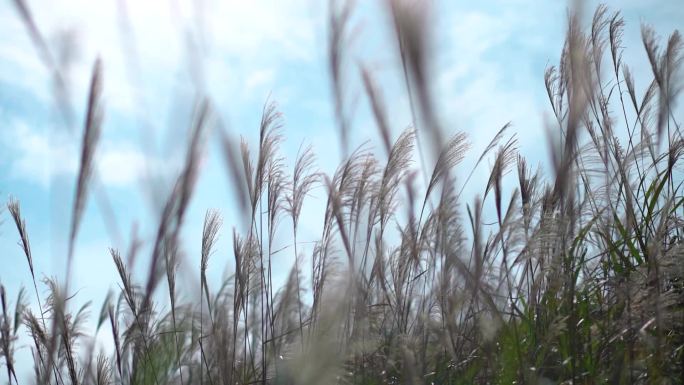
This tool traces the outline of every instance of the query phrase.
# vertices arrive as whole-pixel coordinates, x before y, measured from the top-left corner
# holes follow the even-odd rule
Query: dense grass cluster
[[[600,6],[586,30],[572,13],[559,66],[547,69],[544,79],[555,120],[549,124],[550,172],[534,171],[517,151],[517,143],[507,124],[476,159],[478,171],[489,159],[489,180],[475,200],[461,195],[468,180],[456,181],[456,170],[470,146],[463,132],[445,138],[432,97],[424,19],[398,2],[389,2],[416,125],[392,140],[385,107],[371,72],[362,69],[362,78],[381,136],[383,154],[376,155],[365,146],[349,152],[332,176],[317,172],[312,148],[302,149],[290,172],[278,149],[283,139],[279,112],[272,102],[264,106],[257,149],[223,136],[224,155],[247,231],[233,234],[234,275],[215,288],[205,276],[222,221],[217,211],[206,213],[199,254],[202,301],[180,302],[176,280],[180,244],[179,237],[199,170],[198,159],[210,128],[211,101],[198,102],[184,166],[166,200],[151,249],[149,275],[134,278],[128,264],[140,249],[136,239],[128,250],[109,250],[119,274],[121,291],[104,301],[97,325],[110,325],[115,351],[97,354],[85,340],[81,326],[86,309],[71,309],[69,283],[46,280],[49,296],[41,296],[33,267],[29,236],[16,199],[7,203],[33,278],[37,308],[27,308],[25,292],[20,292],[12,310],[2,288],[0,355],[10,384],[17,382],[13,357],[18,332],[31,336],[36,383],[47,384],[415,384],[682,383],[684,376],[684,201],[681,157],[684,140],[672,106],[681,86],[682,40],[675,31],[661,49],[651,29],[642,27],[644,48],[652,68],[652,80],[644,95],[638,93],[628,66],[622,62],[622,18]],[[67,259],[69,267],[90,184],[101,121],[100,65],[94,65]],[[330,20],[330,65],[333,95],[342,148],[346,152],[348,119],[341,76],[349,8],[333,9]],[[298,252],[299,221],[310,189],[322,186],[328,194],[320,235],[310,256]],[[282,260],[287,252],[295,262],[283,287],[274,287],[274,256]],[[40,49],[42,39],[25,6],[21,13]],[[417,155],[434,154],[433,168],[419,170]],[[290,231],[291,245],[275,244],[276,232]],[[169,307],[155,305],[168,295]]]

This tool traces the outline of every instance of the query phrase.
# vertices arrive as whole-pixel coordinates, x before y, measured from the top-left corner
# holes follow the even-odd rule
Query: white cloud
[[[24,121],[15,120],[6,126],[8,135],[4,136],[4,146],[10,148],[9,153],[13,155],[11,160],[9,160],[10,176],[14,178],[26,180],[39,184],[44,187],[48,186],[51,176],[58,176],[75,174],[78,166],[76,147],[72,145],[62,136],[55,136],[51,144],[49,135],[37,132],[29,127]]]
[[[87,0],[64,0],[58,4],[50,1],[33,0],[28,2],[37,24],[54,54],[63,36],[75,36],[73,62],[64,70],[77,119],[83,115],[92,66],[96,56],[103,58],[103,83],[106,126],[116,125],[120,128],[116,134],[105,130],[98,159],[101,179],[107,186],[124,187],[146,178],[146,166],[155,176],[168,170],[166,163],[145,154],[125,138],[138,129],[150,131],[147,136],[154,141],[167,136],[169,123],[174,124],[178,103],[189,99],[190,81],[187,38],[201,36],[205,41],[195,57],[203,70],[208,92],[222,105],[237,111],[272,89],[282,101],[288,88],[273,84],[279,69],[293,62],[310,61],[315,52],[315,16],[316,0],[306,0],[284,3],[272,0],[238,1],[148,0],[144,1],[110,0],[95,2]],[[0,160],[9,166],[11,176],[47,187],[51,178],[76,175],[78,165],[77,141],[58,135],[61,128],[37,129],[15,119],[0,139],[7,150]],[[54,105],[50,74],[41,61],[18,14],[10,2],[0,6],[0,81],[26,92],[47,111]],[[129,35],[122,35],[119,3],[124,5]]]
[[[261,70],[257,70],[250,73],[245,80],[244,84],[245,88],[245,92],[249,93],[256,89],[272,83],[276,72],[272,69],[263,69]]]
[[[466,125],[460,128],[471,132],[475,151],[481,150],[501,126],[510,120],[525,125],[531,122],[537,122],[542,108],[538,105],[534,86],[543,87],[540,71],[538,78],[528,72],[531,52],[510,52],[500,53],[502,47],[512,36],[522,34],[524,27],[517,19],[478,11],[454,14],[453,27],[448,35],[452,48],[444,58],[437,79],[439,99],[443,100],[442,110],[447,112],[446,119]],[[516,63],[524,63],[525,67],[516,67]],[[531,127],[527,127],[517,131],[529,131]],[[519,86],[515,83],[523,83],[524,87]]]
[[[271,54],[282,55],[281,59],[310,59],[313,53],[314,33],[314,21],[309,13],[311,1],[301,1],[283,2],[270,0],[256,1],[248,1],[232,0],[230,1],[216,1],[207,8],[214,6],[208,18],[213,40],[219,50],[248,57],[263,56]]]
[[[310,60],[314,51],[314,20],[310,13],[310,0],[283,3],[271,0],[251,1],[215,1],[197,2],[189,0],[173,2],[164,0],[124,1],[127,25],[131,27],[127,35],[122,34],[120,1],[65,0],[58,3],[47,1],[29,1],[37,24],[53,51],[64,31],[70,31],[77,35],[76,59],[69,71],[74,103],[84,100],[93,61],[97,55],[102,57],[105,70],[104,85],[110,107],[129,115],[136,112],[135,91],[130,88],[131,80],[140,80],[146,99],[158,104],[159,100],[169,96],[157,83],[173,84],[178,78],[178,72],[187,69],[187,36],[203,38],[202,48],[199,52],[200,64],[207,73],[226,72],[237,78],[252,78],[252,83],[271,81],[265,72],[253,73],[254,68],[271,68],[292,61]],[[16,11],[8,4],[0,6],[0,35],[4,36],[0,49],[0,68],[3,81],[31,90],[36,97],[44,96],[49,77],[31,43]],[[135,64],[141,72],[131,73],[130,64]]]
[[[130,186],[141,181],[145,176],[146,165],[152,160],[138,150],[128,147],[118,148],[110,144],[109,148],[104,148],[98,160],[98,166],[100,178],[106,186],[121,187]]]
[[[9,156],[2,161],[7,162],[10,177],[39,185],[44,188],[48,186],[53,178],[74,178],[78,172],[80,151],[78,142],[57,130],[50,135],[43,129],[32,128],[24,121],[15,119],[6,124],[6,131],[7,135],[3,135],[2,146],[8,149]],[[174,162],[165,162],[158,158],[146,154],[134,147],[124,142],[107,140],[102,143],[98,151],[96,160],[100,179],[106,187],[126,188],[133,187],[147,176],[147,171],[157,173],[169,170]]]

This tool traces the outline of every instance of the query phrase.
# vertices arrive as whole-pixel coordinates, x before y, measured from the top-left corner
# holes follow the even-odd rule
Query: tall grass
[[[352,150],[331,176],[318,173],[312,147],[301,147],[290,175],[279,148],[283,141],[281,116],[274,102],[264,104],[257,148],[223,137],[223,151],[247,231],[233,234],[234,274],[216,286],[207,279],[207,268],[223,220],[216,211],[206,211],[201,245],[196,245],[200,272],[200,298],[186,302],[179,298],[176,280],[181,232],[198,174],[200,157],[212,122],[211,101],[198,101],[184,165],[160,213],[147,276],[134,277],[126,261],[132,261],[140,249],[135,239],[127,252],[110,249],[122,290],[104,301],[97,325],[109,324],[115,350],[99,354],[85,342],[82,325],[89,308],[71,309],[69,285],[46,279],[48,297],[40,297],[27,229],[16,199],[7,204],[31,272],[38,309],[27,308],[24,290],[19,292],[13,312],[1,286],[0,351],[9,383],[19,383],[12,355],[22,323],[31,338],[36,383],[55,384],[271,384],[644,383],[681,383],[684,376],[684,309],[682,156],[684,141],[673,107],[681,87],[682,41],[676,30],[661,49],[652,29],[642,27],[643,44],[654,75],[644,95],[637,94],[629,66],[622,61],[623,18],[600,6],[586,31],[576,13],[571,13],[559,66],[548,67],[543,79],[555,121],[549,124],[550,173],[535,172],[517,150],[517,141],[506,124],[483,151],[466,179],[459,182],[456,170],[470,147],[467,136],[459,131],[446,140],[432,96],[425,19],[401,2],[389,2],[415,123],[393,140],[380,90],[368,69],[361,68],[363,82],[382,140],[385,156],[376,156],[365,146]],[[334,105],[343,153],[347,154],[349,118],[341,79],[346,25],[352,8],[332,6],[330,17],[330,65]],[[69,243],[72,251],[88,189],[100,118],[99,92],[100,64],[95,64]],[[300,253],[298,231],[307,195],[318,186],[328,193],[320,235],[310,256]],[[488,182],[474,200],[463,196],[464,187],[486,158],[492,160]],[[294,262],[282,288],[274,287],[275,258],[287,253]],[[40,53],[47,50],[25,3],[16,2]],[[155,304],[161,280],[166,278],[170,308],[162,313]],[[276,232],[287,223],[293,246],[277,250]],[[418,170],[414,163],[418,149],[434,156],[434,167]],[[426,133],[429,139],[424,147],[416,142]],[[490,212],[495,222],[484,222]]]

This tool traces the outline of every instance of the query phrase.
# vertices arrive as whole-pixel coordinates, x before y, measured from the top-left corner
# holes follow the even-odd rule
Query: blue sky
[[[232,136],[243,136],[255,146],[261,109],[269,94],[283,112],[285,141],[282,151],[291,167],[301,142],[313,144],[321,171],[332,172],[340,159],[338,137],[334,122],[326,55],[327,1],[256,1],[180,0],[116,1],[65,0],[28,2],[54,56],[64,47],[70,47],[66,68],[72,104],[81,122],[91,66],[98,54],[103,60],[106,110],[98,166],[102,187],[111,201],[123,239],[108,234],[94,199],[90,199],[77,246],[73,287],[80,291],[80,303],[93,298],[96,313],[108,289],[117,287],[115,271],[106,247],[126,248],[135,223],[143,240],[150,241],[161,198],[181,154],[196,91],[200,87],[211,99],[217,115]],[[432,76],[440,115],[448,131],[466,130],[473,145],[472,155],[478,154],[501,126],[512,120],[522,151],[534,164],[546,162],[544,123],[550,116],[543,80],[544,69],[558,61],[563,42],[567,3],[563,1],[496,0],[484,2],[460,1],[432,1],[431,25],[434,57]],[[31,239],[37,274],[62,276],[64,269],[65,242],[78,159],[79,133],[69,133],[58,117],[48,74],[10,0],[0,4],[0,192],[3,201],[11,195],[20,199]],[[345,73],[346,96],[353,107],[351,144],[380,143],[359,78],[359,63],[371,69],[383,92],[395,138],[412,120],[385,1],[357,1],[351,24],[355,32],[349,43]],[[217,251],[210,263],[210,276],[217,281],[232,258],[231,229],[240,226],[218,146],[210,145],[183,236],[189,274],[184,276],[188,298],[198,286],[200,233],[206,208],[220,209],[225,219]],[[683,26],[684,9],[679,0],[641,1],[608,1],[611,10],[622,10],[626,23],[624,61],[631,65],[638,90],[644,90],[650,75],[640,38],[640,22],[651,24],[662,37]],[[0,230],[0,279],[11,294],[31,282],[26,262],[16,244],[17,234],[5,212]],[[315,240],[326,195],[320,189],[313,192],[302,220],[302,240]],[[468,200],[483,187],[488,173],[486,167],[474,176]],[[188,34],[202,39],[195,62],[189,61]],[[280,273],[285,275],[292,259],[284,254]],[[191,69],[200,67],[204,77],[199,84]],[[590,1],[584,8],[591,14],[596,4]],[[120,4],[126,4],[126,17],[122,17]],[[123,24],[130,27],[128,34],[121,34]]]

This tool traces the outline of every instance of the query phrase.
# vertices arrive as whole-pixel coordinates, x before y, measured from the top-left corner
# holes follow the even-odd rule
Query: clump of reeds
[[[283,140],[280,113],[272,101],[263,106],[258,147],[253,152],[245,140],[238,146],[224,133],[222,147],[246,228],[233,234],[234,273],[216,286],[207,279],[207,269],[222,223],[218,211],[206,211],[201,245],[196,245],[200,275],[199,298],[182,299],[176,281],[181,255],[189,251],[178,240],[200,169],[199,158],[213,121],[209,100],[200,99],[192,119],[185,162],[160,211],[146,278],[133,277],[129,264],[141,249],[136,237],[125,254],[110,248],[121,291],[105,300],[97,325],[109,324],[115,351],[97,354],[86,347],[82,326],[88,306],[70,312],[71,291],[52,279],[45,279],[49,295],[40,300],[27,229],[17,200],[8,203],[33,280],[39,313],[27,307],[23,289],[18,295],[13,315],[1,285],[0,351],[10,383],[18,383],[13,353],[19,327],[23,322],[31,338],[36,382],[55,384],[272,384],[503,383],[679,383],[684,375],[684,275],[682,164],[684,141],[673,107],[681,86],[682,40],[676,30],[661,50],[652,30],[644,26],[641,34],[654,77],[644,95],[638,95],[629,67],[622,60],[623,19],[602,7],[597,8],[588,31],[583,31],[578,14],[572,12],[559,66],[548,69],[543,78],[555,120],[549,125],[552,172],[533,171],[517,150],[517,141],[507,123],[478,157],[466,180],[458,182],[455,171],[470,147],[466,134],[457,131],[447,141],[434,106],[430,80],[425,15],[413,12],[405,2],[389,2],[406,82],[417,119],[394,140],[383,99],[370,71],[361,66],[363,84],[382,139],[384,158],[364,146],[347,153],[348,119],[342,79],[344,44],[351,8],[331,6],[329,53],[335,111],[345,158],[331,176],[317,172],[312,147],[300,147],[291,175],[278,149]],[[69,257],[70,261],[87,191],[99,129],[100,64],[94,67],[73,215]],[[307,196],[315,187],[328,194],[320,234],[310,255],[301,254],[299,230]],[[487,158],[492,160],[488,181],[476,199],[463,198],[464,186]],[[419,170],[414,163],[421,131],[431,137],[427,151],[435,155],[433,167]],[[276,259],[285,260],[287,252],[294,263],[282,288],[276,289],[273,277]],[[292,245],[280,248],[277,237],[284,216],[290,218]],[[17,0],[20,12],[41,50],[45,50],[25,3]],[[157,289],[165,275],[170,308],[161,311]],[[506,192],[508,180],[516,187]]]

